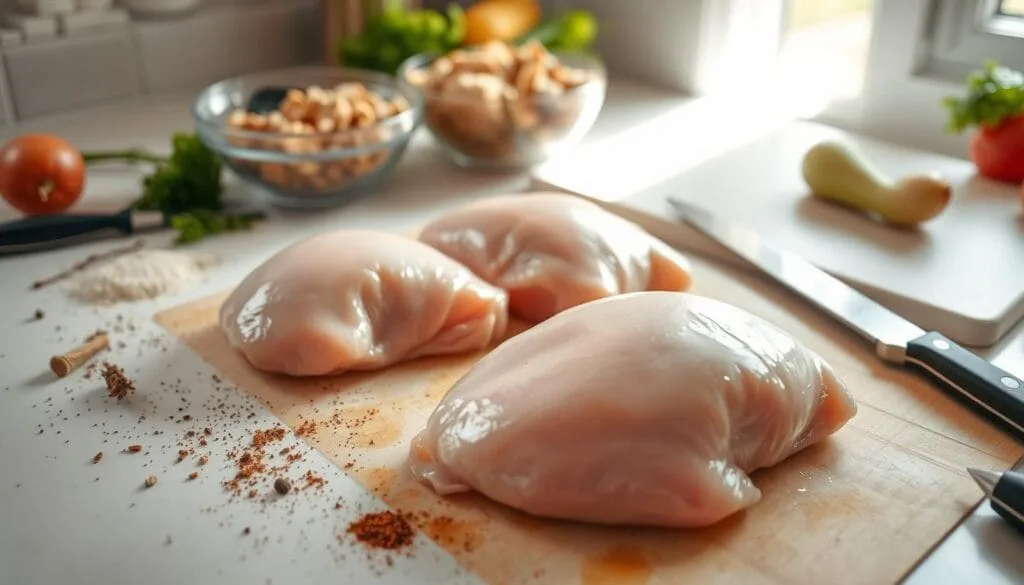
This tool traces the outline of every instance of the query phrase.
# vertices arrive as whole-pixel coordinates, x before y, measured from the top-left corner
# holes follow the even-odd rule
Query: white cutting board
[[[751,227],[780,246],[798,253],[926,329],[937,330],[966,345],[985,347],[995,344],[1024,314],[1024,228],[1019,187],[978,178],[969,161],[894,146],[814,123],[796,121],[684,171],[661,174],[669,177],[635,192],[623,187],[633,157],[645,157],[644,148],[624,144],[619,166],[597,164],[607,155],[590,150],[555,166],[549,165],[535,176],[539,188],[558,188],[607,204],[676,246],[693,248],[734,261],[739,261],[698,233],[674,221],[665,198],[669,193]],[[811,197],[799,171],[803,155],[816,141],[839,137],[855,141],[881,170],[894,176],[929,170],[941,172],[953,185],[954,201],[940,217],[914,231],[898,230]],[[662,144],[649,145],[662,153],[673,144],[668,136]]]

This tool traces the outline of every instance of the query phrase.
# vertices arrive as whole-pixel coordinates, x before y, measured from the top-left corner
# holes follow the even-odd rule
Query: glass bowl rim
[[[525,102],[531,104],[556,103],[574,97],[578,94],[588,93],[595,87],[602,89],[607,86],[607,69],[602,59],[580,52],[548,51],[561,61],[563,57],[583,61],[586,65],[574,67],[598,74],[591,79],[560,94],[553,95],[547,94],[541,95],[533,94],[527,97]],[[479,103],[479,100],[471,98],[454,98],[439,91],[427,91],[408,82],[406,76],[407,72],[416,68],[421,68],[428,65],[444,54],[436,52],[421,52],[407,58],[400,65],[395,76],[399,84],[412,87],[414,92],[418,94],[417,99],[422,102],[426,99],[454,103]]]
[[[422,103],[421,96],[405,89],[395,77],[383,73],[362,69],[316,65],[305,65],[239,75],[222,79],[203,88],[192,102],[191,113],[196,124],[208,127],[215,136],[232,137],[256,140],[282,140],[294,138],[339,138],[356,135],[378,129],[388,129],[396,126],[400,131],[399,136],[412,133],[418,125]],[[342,76],[347,79],[338,80],[337,84],[353,81],[376,83],[394,90],[409,102],[409,108],[399,114],[368,126],[344,129],[340,131],[303,133],[295,132],[271,132],[230,128],[200,113],[200,109],[210,95],[219,87],[225,87],[235,83],[243,83],[247,80],[256,77],[272,78],[276,75],[301,73],[302,72],[316,72]],[[365,145],[326,150],[324,151],[339,153],[360,148]]]

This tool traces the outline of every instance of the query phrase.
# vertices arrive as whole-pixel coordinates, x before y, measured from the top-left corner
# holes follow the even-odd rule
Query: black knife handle
[[[1011,470],[1003,473],[1000,479],[996,484],[991,495],[991,507],[1011,525],[1018,530],[1024,532],[1024,474],[1018,473]]]
[[[82,236],[111,229],[127,234],[132,232],[131,209],[113,215],[105,214],[55,214],[36,216],[0,225],[0,253],[29,251],[36,246],[45,246],[55,241]]]
[[[957,393],[964,399],[990,418],[1000,423],[1019,440],[1024,440],[1024,381],[968,351],[940,333],[931,332],[909,342],[906,351],[906,362],[921,369],[932,378]]]

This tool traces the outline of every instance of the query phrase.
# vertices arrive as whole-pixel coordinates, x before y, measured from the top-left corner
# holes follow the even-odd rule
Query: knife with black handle
[[[938,332],[927,332],[798,256],[769,245],[756,233],[741,225],[713,216],[706,211],[670,196],[668,200],[682,221],[735,253],[787,288],[811,302],[873,343],[877,354],[884,361],[913,368],[927,376],[1024,443],[1024,381],[979,357]]]
[[[28,253],[56,248],[112,236],[121,237],[131,235],[141,230],[166,227],[165,219],[162,213],[138,211],[130,208],[115,214],[55,214],[35,216],[0,224],[0,256]]]

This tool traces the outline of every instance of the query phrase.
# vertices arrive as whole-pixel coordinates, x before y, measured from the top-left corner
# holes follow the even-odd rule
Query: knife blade
[[[667,197],[668,201],[681,221],[717,242],[752,264],[765,274],[822,310],[872,343],[879,358],[886,362],[914,369],[957,397],[1019,440],[1024,441],[1024,382],[1018,377],[977,356],[937,331],[926,331],[878,303],[794,253],[776,248],[754,231],[740,224],[713,215],[705,210],[673,197]]]

